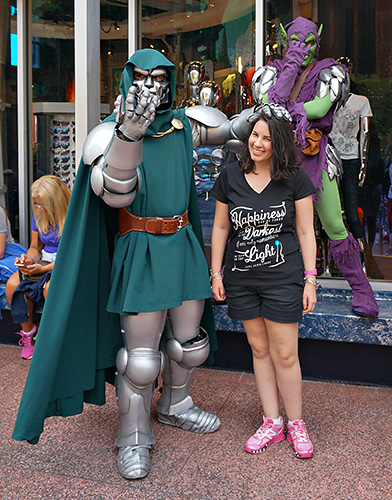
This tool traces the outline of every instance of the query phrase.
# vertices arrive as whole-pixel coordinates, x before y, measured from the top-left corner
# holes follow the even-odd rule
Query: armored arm
[[[117,98],[115,105],[116,123],[102,123],[91,131],[83,147],[83,155],[84,163],[92,167],[90,182],[94,193],[101,198],[110,206],[116,208],[125,207],[132,203],[141,185],[141,177],[138,167],[143,161],[142,150],[143,138],[148,127],[155,117],[156,98],[151,99],[147,92],[142,95],[137,105],[135,100],[136,90],[132,85],[128,92],[124,110],[122,95]]]
[[[185,109],[185,112],[191,122],[193,142],[194,147],[198,147],[207,144],[224,144],[230,137],[230,123],[226,115],[217,109],[210,106],[197,105]]]
[[[360,161],[361,163],[360,167],[359,180],[358,187],[362,187],[364,183],[366,176],[366,167],[368,154],[369,144],[369,117],[361,117],[360,134]]]
[[[304,104],[305,111],[306,111],[308,120],[313,120],[321,118],[328,112],[332,105],[336,103],[336,110],[343,106],[347,100],[349,95],[350,82],[348,73],[338,65],[334,65],[331,69],[324,69],[319,74],[316,90],[316,95],[314,99]]]
[[[132,142],[125,141],[119,138],[116,132],[116,124],[113,122],[106,122],[99,125],[91,131],[86,140],[83,149],[83,160],[86,165],[90,165],[92,169],[90,181],[92,189],[97,196],[101,197],[106,204],[115,208],[125,207],[132,202],[140,186],[140,174],[138,168],[142,161],[142,141]]]

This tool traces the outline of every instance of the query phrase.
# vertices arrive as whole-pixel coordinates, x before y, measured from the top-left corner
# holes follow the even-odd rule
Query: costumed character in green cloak
[[[162,372],[163,388],[157,407],[158,421],[198,433],[212,433],[221,426],[218,417],[195,406],[189,392],[195,368],[207,360],[210,350],[217,349],[210,296],[209,272],[205,258],[192,165],[193,142],[200,144],[208,126],[201,122],[191,124],[184,110],[171,110],[175,89],[175,66],[156,50],[145,49],[136,52],[128,61],[122,76],[115,112],[111,117],[91,131],[84,144],[83,157],[76,180],[34,354],[13,435],[15,439],[37,443],[47,416],[58,415],[67,416],[82,412],[84,402],[104,404],[105,379],[110,380],[116,367],[116,385],[120,422],[116,445],[119,449],[117,463],[122,476],[129,479],[143,478],[149,472],[149,454],[155,440],[150,423],[150,405],[156,379]],[[212,125],[217,131],[226,118],[222,113]],[[211,140],[216,141],[216,134],[211,133]]]

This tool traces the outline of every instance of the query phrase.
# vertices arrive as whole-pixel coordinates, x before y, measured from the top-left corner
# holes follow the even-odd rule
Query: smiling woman
[[[313,454],[313,447],[302,419],[301,371],[298,356],[298,323],[302,318],[302,313],[314,311],[317,283],[315,278],[316,248],[313,226],[312,194],[315,190],[307,174],[297,167],[296,152],[290,121],[279,105],[255,106],[248,120],[253,126],[238,165],[231,165],[221,172],[211,192],[216,199],[216,209],[212,237],[212,255],[211,262],[212,292],[217,301],[227,300],[229,317],[242,321],[252,350],[254,370],[264,412],[263,424],[245,445],[245,451],[258,454],[271,443],[285,440],[283,419],[279,414],[279,390],[282,396],[288,417],[288,438],[298,458],[310,458]],[[225,251],[226,255],[224,275],[221,271]]]

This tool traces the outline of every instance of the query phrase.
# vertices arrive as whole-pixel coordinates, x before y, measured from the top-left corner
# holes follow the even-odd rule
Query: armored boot
[[[363,270],[360,258],[358,244],[352,235],[349,233],[347,238],[336,241],[330,241],[329,259],[333,258],[340,271],[349,284],[353,292],[353,297],[351,305],[352,309],[359,315],[373,318],[377,318],[379,312],[379,308],[376,301],[370,284]]]
[[[201,331],[198,336],[182,344],[172,337],[167,342],[163,350],[165,358],[163,374],[163,389],[161,397],[157,405],[158,421],[162,423],[174,426],[197,433],[212,433],[220,428],[220,420],[216,415],[202,410],[195,406],[189,392],[195,368],[200,365],[207,359],[209,352],[209,339],[206,333]]]
[[[155,442],[150,422],[150,412],[154,383],[161,370],[161,353],[155,349],[145,348],[136,348],[128,350],[124,347],[118,351],[116,363],[117,367],[116,392],[119,410],[120,425],[115,444],[119,449],[117,461],[119,472],[124,478],[131,479],[144,478],[149,472],[149,450]]]

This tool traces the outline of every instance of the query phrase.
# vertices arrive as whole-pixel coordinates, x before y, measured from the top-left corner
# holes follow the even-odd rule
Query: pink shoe
[[[312,457],[314,452],[312,443],[308,435],[305,424],[304,420],[295,420],[292,424],[288,424],[287,440],[293,445],[295,454],[299,458],[308,458]]]
[[[269,419],[263,416],[263,423],[253,436],[249,438],[245,446],[245,451],[252,453],[258,453],[266,449],[269,444],[275,442],[281,441],[285,439],[283,419],[281,419],[281,425],[275,425],[272,419]]]
[[[34,349],[35,345],[35,341],[33,340],[33,336],[36,335],[37,331],[37,327],[35,324],[35,328],[34,330],[31,334],[27,335],[25,334],[23,330],[18,331],[20,332],[15,332],[15,333],[20,335],[22,337],[21,338],[18,343],[21,346],[23,346],[21,356],[24,359],[31,359],[33,356]]]

